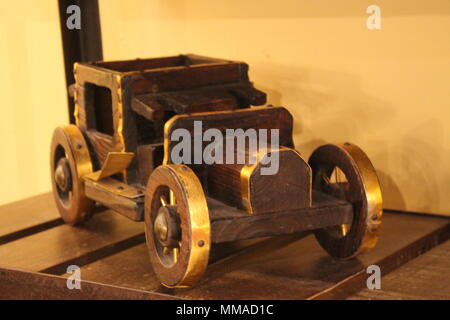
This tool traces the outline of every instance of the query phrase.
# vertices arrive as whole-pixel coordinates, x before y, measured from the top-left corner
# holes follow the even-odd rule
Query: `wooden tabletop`
[[[412,299],[416,300],[425,299],[439,300],[443,299],[450,300],[450,240],[448,240],[440,245],[423,254],[388,274],[383,278],[381,290],[372,290],[364,289],[357,293],[349,297],[349,299]]]
[[[98,210],[94,217],[82,226],[75,227],[63,224],[58,215],[52,196],[48,193],[0,207],[0,298],[115,299],[285,299],[407,299],[427,298],[450,299],[448,270],[450,266],[450,219],[446,218],[385,211],[379,244],[374,250],[355,259],[346,261],[334,260],[322,250],[312,234],[307,233],[270,238],[256,239],[217,245],[212,248],[210,263],[204,276],[197,286],[187,289],[169,289],[160,285],[151,268],[145,243],[143,224],[131,221],[109,210]],[[66,271],[69,264],[81,267],[82,290],[68,290],[66,286]],[[366,290],[367,267],[374,264],[380,266],[382,274],[381,290]]]

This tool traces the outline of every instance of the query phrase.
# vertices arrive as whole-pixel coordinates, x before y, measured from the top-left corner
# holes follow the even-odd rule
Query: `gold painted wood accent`
[[[94,172],[90,174],[85,178],[87,178],[94,181],[98,181],[105,178],[124,171],[129,165],[134,157],[134,153],[130,152],[109,152],[101,170]]]

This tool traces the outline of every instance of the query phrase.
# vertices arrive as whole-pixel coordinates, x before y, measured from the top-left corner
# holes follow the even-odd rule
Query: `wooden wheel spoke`
[[[326,173],[323,173],[321,176],[322,181],[321,186],[322,191],[328,194],[333,194],[334,192],[334,182],[331,181],[330,177],[328,177]]]
[[[324,182],[328,185],[329,185],[333,182],[331,182],[329,177],[325,174],[323,174],[322,177],[323,182]]]
[[[170,192],[170,205],[175,205],[176,203],[176,199],[173,191],[171,189]]]
[[[173,262],[176,264],[178,260],[179,250],[179,248],[173,248],[172,250],[172,254]]]
[[[351,226],[347,224],[342,224],[341,226],[342,236],[344,236],[345,237],[348,233],[350,230],[350,228]]]
[[[160,201],[162,206],[167,206],[167,202],[166,198],[162,195],[160,197]]]

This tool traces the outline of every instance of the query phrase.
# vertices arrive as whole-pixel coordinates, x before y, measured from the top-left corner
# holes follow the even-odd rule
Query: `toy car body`
[[[163,284],[169,287],[181,287],[193,285],[199,280],[208,263],[211,244],[252,238],[294,233],[309,230],[314,231],[319,242],[333,257],[350,258],[375,246],[382,213],[381,193],[375,170],[366,155],[354,144],[326,145],[317,148],[307,163],[294,147],[292,136],[293,118],[287,109],[273,106],[253,107],[266,104],[266,95],[253,87],[248,77],[248,67],[245,63],[188,55],[163,58],[109,62],[77,63],[74,68],[76,82],[71,89],[74,95],[76,124],[55,128],[51,152],[51,167],[53,191],[60,214],[67,223],[76,224],[90,218],[96,203],[106,206],[135,221],[144,221],[147,242],[153,269]],[[202,133],[213,128],[221,132],[231,129],[254,129],[279,130],[279,148],[256,149],[255,162],[248,162],[251,149],[235,150],[246,155],[244,163],[200,163],[191,158],[184,165],[171,155],[177,143],[171,137],[178,128],[190,133],[195,144],[195,123],[202,122]],[[274,175],[263,175],[264,159],[276,153],[280,166]]]

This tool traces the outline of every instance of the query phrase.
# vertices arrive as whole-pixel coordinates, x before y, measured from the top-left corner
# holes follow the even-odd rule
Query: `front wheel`
[[[184,165],[163,165],[154,170],[149,178],[145,196],[145,231],[147,244],[153,269],[163,285],[170,287],[185,287],[193,285],[200,279],[206,268],[208,263],[210,247],[210,222],[206,199],[200,181],[191,169]]]
[[[315,150],[309,159],[309,163],[312,169],[312,179],[313,189],[349,202],[353,205],[353,220],[351,225],[343,225],[317,230],[315,236],[322,247],[333,257],[345,259],[351,258],[374,247],[377,243],[382,214],[382,195],[377,175],[373,166],[366,154],[358,146],[348,143],[337,145],[330,144],[322,146]]]
[[[74,125],[59,127],[54,130],[51,147],[51,177],[53,194],[59,212],[62,218],[66,223],[75,224],[86,220],[91,216],[94,206],[94,201],[86,197],[84,190],[84,183],[81,178],[93,171],[92,163],[86,142],[79,128]]]

